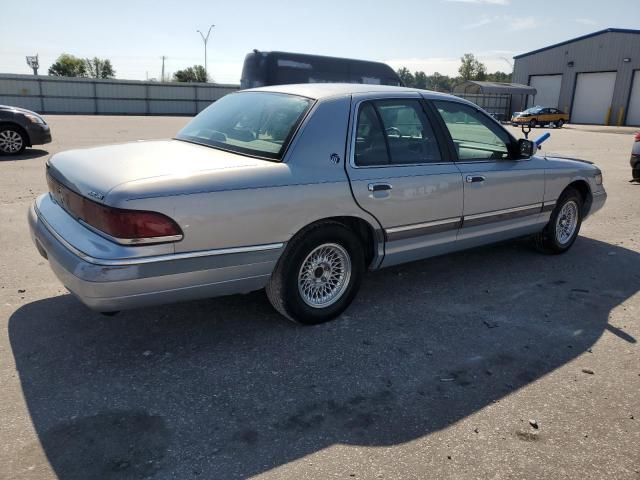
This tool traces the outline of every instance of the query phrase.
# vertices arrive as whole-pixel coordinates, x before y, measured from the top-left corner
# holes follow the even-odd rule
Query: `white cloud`
[[[464,25],[462,28],[466,30],[475,29],[492,23],[496,21],[497,17],[482,16],[479,20],[470,24]]]
[[[486,57],[510,57],[520,52],[519,51],[499,49],[493,49],[489,50],[481,51],[476,53],[477,56]]]
[[[446,2],[457,3],[479,4],[492,5],[510,5],[510,0],[445,0]]]
[[[484,15],[477,21],[463,26],[462,29],[469,30],[476,29],[490,24],[499,23],[505,26],[510,31],[518,31],[536,28],[540,25],[539,21],[534,17],[525,17],[506,15],[502,15],[490,16]]]
[[[508,29],[512,31],[519,31],[524,30],[533,29],[539,26],[539,23],[537,19],[533,17],[517,17],[510,20],[509,24]]]
[[[588,18],[578,18],[574,20],[576,23],[580,23],[580,24],[592,26],[593,25],[597,25],[597,23],[595,20]]]

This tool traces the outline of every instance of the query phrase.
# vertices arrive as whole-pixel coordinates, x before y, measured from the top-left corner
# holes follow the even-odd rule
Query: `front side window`
[[[208,145],[215,148],[273,159],[280,159],[297,126],[313,102],[309,99],[292,95],[264,92],[243,92],[228,95],[215,102],[199,114],[178,133],[176,139]]]
[[[357,166],[363,166],[393,164],[402,165],[431,163],[441,161],[441,156],[433,130],[420,102],[416,100],[381,100],[362,103],[359,111],[356,138],[355,156]]]
[[[508,146],[511,142],[509,135],[485,115],[474,108],[459,102],[435,101],[435,106],[443,119],[454,143],[459,161],[480,160],[498,160],[510,158]]]

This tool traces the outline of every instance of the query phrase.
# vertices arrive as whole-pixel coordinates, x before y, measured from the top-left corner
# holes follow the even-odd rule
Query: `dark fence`
[[[453,94],[457,96],[469,100],[493,115],[497,119],[500,121],[509,121],[511,118],[511,101],[512,95],[503,93],[499,94],[480,94],[458,93]]]

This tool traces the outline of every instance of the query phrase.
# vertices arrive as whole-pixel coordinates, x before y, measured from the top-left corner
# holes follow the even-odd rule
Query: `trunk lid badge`
[[[91,191],[90,191],[86,194],[89,196],[98,200],[102,200],[104,199],[104,195],[97,192]]]

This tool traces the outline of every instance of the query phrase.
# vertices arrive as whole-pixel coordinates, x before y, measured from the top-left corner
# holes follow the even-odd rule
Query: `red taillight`
[[[640,132],[636,132],[634,138],[636,142],[639,142],[640,140]]]
[[[124,240],[128,243],[149,243],[149,241],[174,241],[180,238],[167,238],[182,236],[182,232],[176,223],[168,217],[157,212],[141,211],[118,209],[104,206],[87,200],[84,204],[83,214],[80,218],[91,226],[119,240]]]
[[[143,244],[182,240],[182,231],[175,221],[163,214],[156,212],[122,209],[106,206],[92,201],[74,192],[47,175],[50,192],[56,202],[72,215],[91,227],[111,237],[119,243],[128,244]]]

